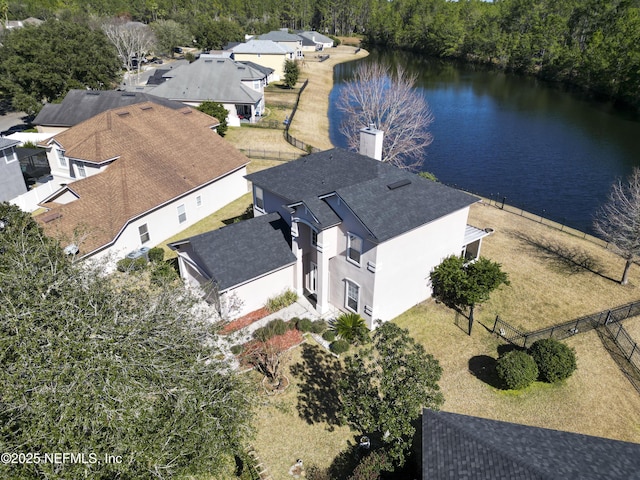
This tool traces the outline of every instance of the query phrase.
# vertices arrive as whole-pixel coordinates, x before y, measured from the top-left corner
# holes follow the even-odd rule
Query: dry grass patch
[[[229,127],[225,139],[239,149],[258,149],[270,151],[300,154],[301,150],[286,142],[283,135],[283,130],[277,129],[258,128],[246,127]]]
[[[258,432],[253,445],[267,467],[274,480],[290,479],[288,471],[298,458],[303,459],[305,466],[316,465],[327,468],[340,452],[348,447],[348,442],[353,442],[354,436],[348,427],[336,425],[334,421],[322,421],[321,418],[330,419],[333,395],[330,391],[329,379],[333,379],[333,372],[329,370],[322,371],[335,359],[313,343],[305,343],[290,352],[292,356],[287,369],[287,374],[290,380],[290,386],[283,394],[270,397],[259,391],[260,406],[255,424]],[[257,374],[251,373],[257,386],[261,378]],[[314,388],[315,395],[311,394],[310,387]],[[318,421],[313,420],[316,414]],[[310,379],[316,374],[315,380]]]
[[[624,262],[620,257],[596,244],[491,206],[479,204],[471,208],[469,223],[481,228],[491,227],[495,229],[495,233],[484,239],[481,254],[502,264],[503,270],[509,274],[511,285],[501,287],[480,310],[480,318],[486,323],[492,325],[497,314],[510,324],[525,331],[532,331],[640,299],[640,269],[636,264],[632,267],[629,285],[621,286],[618,282],[623,270]]]

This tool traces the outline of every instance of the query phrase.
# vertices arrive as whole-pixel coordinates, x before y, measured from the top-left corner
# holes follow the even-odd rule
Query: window
[[[68,166],[66,157],[65,156],[63,151],[58,149],[56,150],[59,164],[62,167],[66,167]]]
[[[17,155],[13,148],[9,148],[1,152],[2,156],[4,156],[5,160],[7,164],[11,163],[17,160]]]
[[[348,234],[347,251],[347,259],[353,263],[359,266],[360,264],[360,259],[362,251],[362,239],[359,237],[351,233]]]
[[[359,301],[359,292],[360,286],[350,280],[346,280],[345,299],[345,307],[353,312],[358,313]]]
[[[77,166],[78,173],[80,177],[86,177],[86,172],[85,167],[83,163],[78,163]]]
[[[144,244],[150,240],[150,237],[147,224],[142,224],[144,225],[139,226],[139,232],[141,244]]]
[[[318,233],[314,230],[312,230],[311,233],[311,242],[312,246],[317,247],[318,245]]]
[[[202,200],[201,196],[197,196],[196,199],[196,205],[197,207],[201,207],[202,205]]]
[[[184,204],[177,206],[177,210],[179,223],[183,223],[186,222],[187,218],[186,213],[185,206]]]
[[[257,186],[255,188],[255,208],[261,211],[264,211],[263,189]]]

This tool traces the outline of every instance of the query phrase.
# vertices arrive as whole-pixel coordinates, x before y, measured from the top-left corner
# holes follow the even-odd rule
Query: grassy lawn
[[[497,313],[514,325],[526,330],[533,330],[640,298],[640,268],[633,266],[630,284],[623,287],[616,282],[622,273],[623,261],[606,249],[581,239],[493,207],[478,205],[472,208],[470,223],[481,228],[492,227],[496,232],[483,241],[482,254],[501,263],[510,276],[511,286],[501,288],[488,303],[477,309],[477,322],[472,336],[467,336],[467,318],[431,300],[410,309],[395,320],[440,361],[444,371],[440,384],[446,400],[442,410],[453,412],[640,443],[640,397],[621,371],[595,331],[579,334],[565,341],[576,350],[578,369],[571,378],[559,385],[549,385],[537,382],[521,393],[497,389],[492,369],[499,352],[508,347],[489,331]],[[258,410],[257,435],[254,445],[275,480],[290,478],[287,470],[299,457],[308,465],[328,466],[357,437],[348,428],[335,426],[336,402],[332,379],[339,364],[317,347],[306,345],[294,351],[290,366],[291,387],[282,397],[263,397]]]

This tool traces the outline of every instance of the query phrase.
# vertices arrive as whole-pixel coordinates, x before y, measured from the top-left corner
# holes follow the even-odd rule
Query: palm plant
[[[332,323],[332,330],[341,338],[352,344],[361,344],[369,342],[369,330],[364,319],[355,313],[343,313]]]

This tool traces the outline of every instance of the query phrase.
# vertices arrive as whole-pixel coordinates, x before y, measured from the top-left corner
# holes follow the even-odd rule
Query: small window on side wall
[[[349,310],[358,313],[359,303],[359,285],[349,280],[345,280],[345,307]]]
[[[86,173],[85,165],[82,163],[78,163],[77,166],[78,174],[81,178],[85,178],[87,176]]]
[[[311,242],[312,246],[317,247],[318,245],[318,233],[314,230],[312,230],[311,233]]]
[[[58,149],[56,151],[58,159],[58,162],[61,167],[66,167],[68,166],[66,157],[65,156],[63,151]]]
[[[150,236],[148,230],[148,225],[146,224],[142,224],[144,225],[139,226],[139,230],[140,240],[141,244],[144,244],[150,240]]]
[[[200,195],[196,197],[196,205],[197,207],[201,207],[202,205],[202,198]]]
[[[362,251],[363,242],[361,238],[354,234],[348,232],[347,239],[347,260],[359,266],[360,266],[360,262]]]

